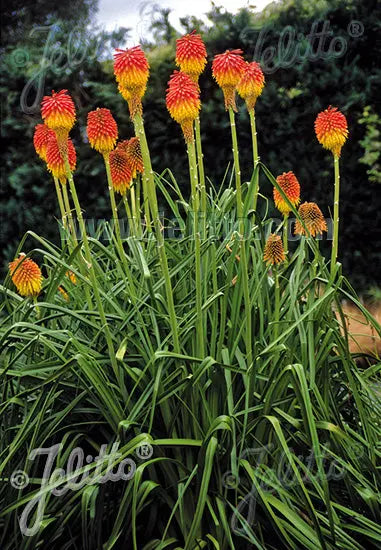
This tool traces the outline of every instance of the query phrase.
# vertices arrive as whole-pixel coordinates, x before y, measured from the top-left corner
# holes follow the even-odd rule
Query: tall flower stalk
[[[45,96],[42,101],[41,112],[45,124],[55,132],[60,155],[63,158],[66,178],[69,183],[79,225],[82,235],[84,249],[88,273],[93,288],[94,296],[108,347],[111,364],[119,383],[121,380],[111,334],[107,321],[99,289],[94,267],[82,212],[78,198],[72,173],[72,167],[70,161],[70,143],[68,134],[75,122],[75,105],[65,89],[57,93],[52,92],[52,96]],[[89,306],[91,309],[92,305],[90,300]]]
[[[249,113],[251,130],[253,157],[253,165],[255,173],[254,186],[253,210],[256,212],[259,189],[259,174],[256,170],[259,160],[255,112],[255,107],[257,99],[261,94],[264,87],[265,81],[263,72],[259,64],[255,62],[251,62],[246,64],[244,73],[237,85],[237,93],[245,100],[247,109]]]
[[[326,109],[319,113],[315,121],[315,130],[317,138],[321,145],[332,152],[334,159],[334,207],[333,230],[333,235],[331,259],[331,274],[333,275],[336,267],[338,251],[339,227],[339,214],[340,182],[339,159],[341,150],[348,136],[348,127],[346,117],[335,107],[330,106]]]
[[[205,45],[201,37],[195,30],[176,40],[176,64],[180,67],[181,71],[189,76],[197,85],[199,90],[198,82],[200,75],[204,70],[207,60],[207,54]],[[206,219],[207,201],[205,177],[204,165],[202,147],[200,121],[200,117],[196,116],[195,123],[196,149],[201,200],[202,232],[202,237],[205,238],[206,234]]]
[[[168,110],[171,115],[180,125],[182,129],[188,152],[191,192],[191,198],[193,221],[193,235],[195,246],[196,311],[196,329],[198,348],[197,353],[200,357],[204,357],[204,327],[202,309],[202,285],[201,262],[201,249],[199,223],[199,197],[197,164],[194,133],[194,122],[198,116],[200,108],[199,89],[197,84],[186,74],[175,70],[169,81],[166,98],[166,102]]]
[[[145,92],[149,75],[149,64],[141,47],[137,46],[126,50],[117,50],[114,56],[114,71],[120,93],[128,103],[131,118],[134,125],[135,134],[139,139],[144,168],[143,181],[144,201],[148,200],[149,208],[152,217],[158,248],[160,262],[164,280],[171,328],[175,353],[180,351],[177,321],[172,288],[164,239],[159,213],[154,177],[148,145],[145,132],[143,119],[142,98]]]

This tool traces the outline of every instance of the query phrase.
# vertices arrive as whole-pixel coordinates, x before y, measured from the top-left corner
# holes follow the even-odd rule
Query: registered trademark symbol
[[[153,447],[149,444],[147,442],[136,449],[136,454],[139,459],[144,460],[148,460],[153,454]]]
[[[356,20],[352,20],[348,25],[347,30],[349,35],[354,38],[360,37],[364,32],[364,26],[362,22]]]

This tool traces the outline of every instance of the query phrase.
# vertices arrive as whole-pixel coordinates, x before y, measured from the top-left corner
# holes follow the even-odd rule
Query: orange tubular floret
[[[128,102],[130,112],[132,119],[137,114],[142,114],[142,108],[141,100],[145,92],[149,75],[149,64],[145,55],[140,46],[136,46],[125,50],[117,49],[114,55],[114,72],[118,85],[118,89],[124,99]]]
[[[131,170],[133,179],[136,177],[137,173],[143,173],[144,167],[139,138],[133,137],[128,140],[124,140],[118,144],[117,148],[123,151],[127,154],[128,160]]]
[[[295,234],[306,235],[310,234],[313,238],[314,236],[322,234],[325,230],[327,233],[327,225],[322,213],[320,209],[316,203],[312,202],[305,202],[301,204],[298,210],[300,217],[303,222],[306,229],[305,229],[300,221],[296,219],[295,226]]]
[[[235,90],[245,71],[246,63],[242,57],[242,50],[236,49],[219,54],[214,57],[212,65],[212,70],[213,76],[218,84],[222,88],[224,95],[226,109],[232,108],[236,111],[235,100]]]
[[[110,169],[112,182],[114,190],[119,193],[123,195],[129,189],[132,178],[132,174],[127,155],[123,150],[117,148],[111,152],[109,157],[110,163]]]
[[[66,173],[64,159],[60,150],[55,133],[49,137],[47,147],[46,156],[47,168],[53,175],[55,177],[61,181],[61,183],[66,183]],[[71,171],[74,171],[76,166],[76,152],[72,140],[68,137],[67,145],[67,149],[69,165]]]
[[[176,40],[176,64],[180,67],[181,71],[189,75],[193,81],[197,82],[200,75],[203,71],[207,62],[206,58],[207,54],[205,46],[200,35],[195,32],[197,31],[192,31],[192,32]]]
[[[189,143],[194,139],[193,128],[193,121],[197,118],[200,108],[199,90],[197,84],[186,74],[178,71],[174,71],[170,78],[167,91],[166,100],[167,109],[174,120],[180,124],[182,128],[186,142]]]
[[[9,263],[9,270],[11,278],[21,296],[30,297],[37,297],[41,291],[42,281],[42,275],[39,266],[32,260],[28,258],[25,258],[25,254],[21,253],[17,259]]]
[[[36,152],[40,158],[46,162],[46,156],[49,137],[53,135],[54,137],[54,132],[45,124],[37,124],[34,131],[33,142]]]
[[[271,234],[267,240],[266,244],[265,244],[263,260],[269,265],[275,265],[281,263],[285,261],[285,253],[281,237],[276,234]]]
[[[51,96],[44,96],[41,105],[41,115],[46,125],[54,131],[62,131],[69,132],[74,125],[76,116],[74,103],[67,90],[62,90],[56,93],[53,89]]]
[[[254,109],[257,98],[260,96],[264,88],[265,80],[263,72],[259,64],[255,62],[251,62],[246,64],[245,72],[237,85],[237,92],[246,102],[247,108],[249,111]]]
[[[87,133],[90,145],[93,148],[102,154],[106,154],[113,150],[118,136],[118,130],[116,122],[112,115],[110,110],[106,108],[97,108],[97,109],[88,113],[87,120]]]
[[[300,186],[298,181],[294,173],[290,171],[291,172],[284,173],[278,176],[276,180],[277,182],[292,205],[296,207],[300,201]],[[274,201],[276,206],[280,212],[284,215],[288,215],[291,211],[291,209],[279,191],[274,187],[273,193]]]
[[[331,151],[335,157],[340,157],[341,149],[345,142],[348,136],[348,129],[346,117],[335,107],[329,106],[327,109],[319,113],[315,121],[315,130],[318,141],[322,144],[323,147]]]

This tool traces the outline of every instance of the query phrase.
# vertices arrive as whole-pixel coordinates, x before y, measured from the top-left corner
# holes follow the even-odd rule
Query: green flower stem
[[[67,214],[64,206],[62,194],[59,181],[58,181],[57,177],[54,176],[54,182],[60,211],[62,220],[63,226],[66,231],[67,228]]]
[[[123,267],[123,271],[129,281],[129,285],[126,284],[131,295],[135,296],[135,289],[130,272],[129,266],[123,244],[120,231],[120,226],[119,222],[117,205],[116,204],[114,191],[112,183],[111,173],[108,154],[103,154],[106,170],[108,184],[112,213],[113,221],[116,239],[116,245]],[[130,212],[129,219],[132,223]],[[129,287],[130,284],[132,288]]]
[[[108,325],[101,298],[95,273],[93,266],[90,248],[81,209],[76,190],[75,185],[69,165],[67,153],[64,156],[66,175],[69,182],[71,192],[78,220],[79,225],[82,235],[85,255],[88,266],[88,271],[93,290],[98,311],[103,328],[109,352],[111,363],[117,380],[120,381],[120,375],[113,345],[111,332]]]
[[[193,236],[195,244],[195,268],[196,290],[196,343],[198,348],[196,352],[200,357],[204,358],[204,340],[205,336],[203,326],[202,299],[202,285],[201,262],[200,237],[198,216],[199,212],[198,176],[197,171],[197,166],[195,144],[193,140],[192,142],[188,143],[188,151],[190,175],[192,198],[193,222]]]
[[[131,234],[131,235],[136,236],[135,230],[135,226],[129,203],[125,192],[122,197],[123,198],[123,202],[125,209]]]
[[[340,186],[339,158],[336,154],[334,157],[334,174],[335,178],[334,197],[334,209],[333,232],[332,250],[331,261],[331,274],[333,274],[336,266],[338,251],[339,224],[339,208]]]
[[[243,218],[243,209],[241,185],[241,177],[239,159],[239,155],[234,112],[230,106],[229,111],[232,139],[233,152],[235,175],[237,204],[237,216],[239,224],[239,230],[241,242],[240,253],[240,271],[242,278],[244,299],[245,321],[245,342],[247,365],[247,371],[251,368],[253,362],[252,347],[252,326],[251,305],[249,288],[248,265],[246,253],[245,230],[245,222]],[[246,435],[248,419],[248,410],[252,393],[252,384],[251,380],[252,376],[249,374],[246,378],[245,384],[246,388],[245,393],[245,413],[243,423],[243,428],[241,450],[242,451]]]
[[[249,111],[251,129],[252,140],[253,160],[254,171],[255,170],[259,162],[258,148],[257,137],[256,125],[255,114],[255,108]],[[254,182],[254,187],[253,210],[256,211],[258,198],[259,188],[259,174],[256,174]]]
[[[148,188],[150,184],[149,185],[149,180],[145,173],[143,173],[142,177],[143,199],[144,210],[145,224],[148,232],[152,232],[151,222],[150,205]]]
[[[289,214],[284,214],[284,219],[283,238],[283,243],[284,251],[287,258],[288,252],[288,224]]]
[[[199,177],[200,186],[201,202],[201,207],[202,225],[201,223],[202,231],[202,238],[205,239],[206,235],[206,219],[207,201],[205,179],[204,167],[202,147],[201,137],[200,122],[199,116],[195,121],[196,146],[197,152],[197,157]]]
[[[135,194],[135,188],[133,184],[130,188],[131,205],[132,211],[132,215],[134,230],[134,235],[140,237],[141,235],[141,227],[139,222],[138,222],[136,197]],[[128,201],[125,195],[124,194],[124,199],[128,204]]]
[[[136,184],[136,210],[138,218],[137,220],[138,222],[138,228],[139,234],[138,232],[139,237],[142,237],[143,233],[141,215],[141,207],[140,203],[141,195],[141,185],[142,177],[141,175],[137,175]]]
[[[67,214],[71,233],[74,245],[75,246],[79,245],[78,244],[75,225],[73,219],[70,202],[67,189],[67,183],[66,183],[62,185],[63,196],[65,205],[65,209]]]
[[[278,339],[279,329],[280,307],[280,293],[279,280],[278,267],[274,265],[273,271],[274,270],[275,299],[274,322],[274,340]]]
[[[178,328],[176,314],[174,304],[173,293],[165,247],[164,236],[162,230],[159,213],[154,178],[154,174],[152,168],[149,150],[144,128],[142,116],[138,113],[134,117],[133,121],[135,129],[135,134],[139,137],[144,165],[143,186],[145,179],[146,187],[146,197],[148,197],[149,205],[151,211],[157,242],[160,262],[164,280],[171,328],[173,335],[174,348],[175,352],[180,352],[180,347],[178,335]]]

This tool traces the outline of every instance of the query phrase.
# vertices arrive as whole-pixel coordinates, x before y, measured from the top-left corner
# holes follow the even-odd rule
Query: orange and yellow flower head
[[[36,152],[40,158],[46,162],[47,158],[46,157],[49,137],[52,135],[54,136],[54,132],[45,124],[37,124],[34,131],[33,142]]]
[[[132,172],[129,164],[127,155],[124,151],[117,147],[115,150],[111,152],[109,158],[110,162],[110,166],[111,176],[113,187],[115,191],[123,195],[129,189],[132,178]]]
[[[75,106],[73,101],[67,90],[62,90],[57,92],[52,91],[52,95],[43,97],[41,105],[41,114],[45,124],[50,128],[56,132],[63,132],[67,134],[72,128],[76,120]]]
[[[264,262],[270,265],[274,265],[279,264],[285,261],[285,252],[283,246],[282,240],[280,236],[276,234],[271,234],[268,238],[265,245],[263,258]]]
[[[139,138],[135,137],[123,141],[118,144],[117,148],[123,151],[127,154],[129,165],[131,169],[133,179],[136,177],[137,173],[143,173],[144,167],[142,155]]]
[[[53,135],[49,136],[46,154],[46,161],[48,170],[58,179],[63,183],[66,183],[66,173],[64,159],[59,147],[56,135],[53,132]],[[74,172],[76,165],[76,152],[72,140],[68,137],[67,144],[67,151],[70,170]]]
[[[97,109],[88,113],[87,120],[87,133],[90,145],[93,148],[102,154],[106,154],[113,150],[118,136],[118,131],[117,124],[109,109],[105,108],[97,108]]]
[[[296,220],[295,225],[295,234],[305,235],[308,236],[309,234],[314,237],[323,233],[323,231],[327,231],[327,225],[322,213],[320,209],[316,203],[312,202],[305,202],[299,206],[298,213],[306,228],[305,230],[300,220]]]
[[[224,95],[226,109],[232,108],[236,111],[235,98],[235,90],[245,71],[246,67],[246,63],[242,57],[242,50],[236,49],[219,54],[214,57],[212,65],[212,70],[213,76],[218,84],[222,88]]]
[[[265,80],[263,72],[260,66],[257,62],[246,63],[245,71],[237,85],[237,93],[245,100],[248,111],[254,109],[257,98],[261,95],[265,84]]]
[[[16,287],[19,294],[26,297],[36,297],[41,293],[42,279],[42,275],[39,267],[33,260],[26,258],[24,253],[21,253],[17,259],[9,263],[9,272],[12,280]]]
[[[117,49],[114,55],[114,72],[118,86],[119,91],[124,99],[128,102],[131,116],[133,119],[136,114],[141,114],[142,110],[141,100],[145,92],[149,75],[149,63],[140,45],[127,49],[128,50]]]
[[[331,151],[335,157],[339,157],[343,146],[348,136],[348,127],[346,117],[335,107],[329,106],[327,109],[319,113],[315,121],[315,130],[318,141],[322,144],[323,147]]]
[[[194,139],[193,124],[199,113],[200,107],[200,102],[198,85],[192,80],[190,76],[182,72],[174,71],[169,80],[166,98],[167,109],[174,120],[180,124],[183,131],[184,137],[187,143],[191,142]]]
[[[205,45],[200,35],[195,32],[197,31],[192,31],[192,32],[176,40],[176,63],[180,68],[181,71],[189,75],[196,84],[200,75],[203,71],[207,62],[207,54]]]
[[[300,185],[294,173],[292,171],[285,173],[278,176],[276,180],[278,184],[292,205],[296,207],[300,201]],[[284,215],[288,215],[291,211],[291,209],[279,191],[274,187],[273,194],[275,205],[280,212]]]

